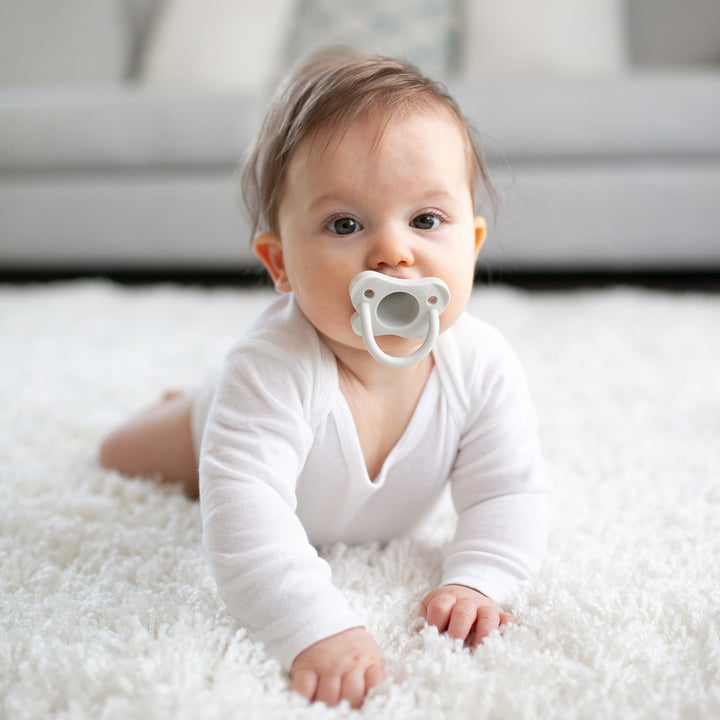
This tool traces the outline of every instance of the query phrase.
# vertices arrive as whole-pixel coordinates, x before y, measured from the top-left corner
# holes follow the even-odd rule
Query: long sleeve
[[[289,353],[262,341],[252,343],[229,357],[211,409],[203,441],[200,468],[201,507],[206,551],[221,594],[233,613],[255,639],[264,642],[268,651],[288,669],[298,653],[318,640],[362,624],[332,582],[330,568],[311,545],[296,512],[295,485],[312,443],[311,417],[313,378]]]
[[[493,342],[486,344],[481,360],[476,361],[475,371],[468,379],[468,417],[451,477],[452,496],[458,515],[456,532],[443,566],[443,584],[460,584],[475,588],[501,604],[507,602],[521,580],[527,579],[538,571],[546,546],[548,526],[547,493],[542,456],[537,435],[536,418],[522,370],[514,354],[497,334]]]

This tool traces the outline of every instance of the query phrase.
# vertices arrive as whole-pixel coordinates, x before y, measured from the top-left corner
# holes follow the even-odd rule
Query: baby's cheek
[[[454,325],[466,308],[470,294],[468,291],[458,296],[453,296],[449,304],[440,317],[440,329],[442,333]]]

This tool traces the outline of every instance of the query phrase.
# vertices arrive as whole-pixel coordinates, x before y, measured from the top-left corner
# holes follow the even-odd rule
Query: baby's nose
[[[378,233],[374,240],[370,254],[369,265],[371,269],[386,267],[395,268],[393,267],[413,265],[414,260],[412,248],[408,239],[399,230],[387,229]]]

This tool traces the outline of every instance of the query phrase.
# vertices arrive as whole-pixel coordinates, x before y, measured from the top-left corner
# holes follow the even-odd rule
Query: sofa
[[[222,9],[223,0],[205,0],[204,31],[184,0],[184,22],[209,38],[205,66],[227,67],[218,33],[225,32],[230,51],[246,53],[237,73],[193,71],[190,54],[179,42],[178,7],[158,0],[24,0],[0,0],[0,123],[0,269],[5,273],[159,272],[164,273],[253,272],[258,268],[235,187],[236,164],[260,122],[271,84],[292,59],[288,39],[302,37],[297,12],[310,13],[313,3],[225,1],[225,11],[254,13],[270,6],[278,17],[252,20],[274,24],[275,32],[246,31],[248,46],[237,50],[238,29],[225,19],[212,28],[209,8]],[[479,262],[487,272],[689,272],[720,269],[720,5],[714,0],[688,0],[681,4],[641,0],[603,0],[620,19],[612,61],[598,62],[599,52],[581,62],[579,53],[599,36],[601,24],[594,20],[587,35],[568,29],[577,47],[562,66],[557,50],[569,51],[561,22],[555,22],[545,48],[531,48],[529,41],[505,42],[501,30],[519,31],[492,3],[428,0],[427,13],[438,12],[433,30],[447,20],[441,55],[433,44],[408,49],[391,44],[421,34],[388,32],[388,49],[440,74],[484,140],[491,171],[502,200],[498,209],[484,208],[491,221],[490,236]],[[175,45],[175,66],[156,49],[153,57],[148,44],[161,38]],[[546,15],[524,23],[527,38],[541,37],[536,24],[553,20]],[[522,47],[522,52],[503,58],[505,48]],[[502,7],[509,8],[530,0],[505,0]],[[437,67],[437,57],[447,55],[448,64]],[[474,22],[479,30],[462,35]],[[315,43],[332,35],[320,32]]]

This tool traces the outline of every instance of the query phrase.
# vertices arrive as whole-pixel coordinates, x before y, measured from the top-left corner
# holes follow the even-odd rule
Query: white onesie
[[[220,592],[235,616],[288,669],[299,652],[322,639],[363,623],[332,583],[329,565],[317,555],[314,545],[336,542],[355,543],[399,537],[413,529],[433,508],[448,480],[459,517],[456,534],[444,563],[442,584],[455,583],[475,588],[500,603],[507,601],[519,581],[535,573],[541,561],[547,534],[546,493],[535,416],[518,360],[496,330],[467,314],[440,337],[433,351],[434,367],[411,421],[375,478],[369,478],[351,413],[339,386],[336,359],[289,294],[277,299],[229,354],[207,419],[200,459],[200,497],[206,549]]]

